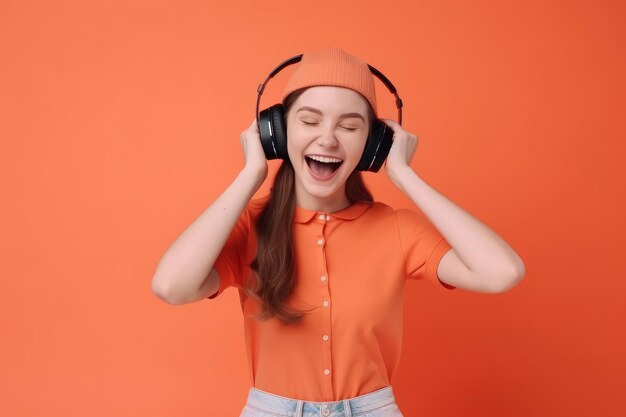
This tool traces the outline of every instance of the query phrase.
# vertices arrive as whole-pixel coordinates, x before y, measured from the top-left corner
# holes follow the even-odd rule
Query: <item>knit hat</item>
[[[374,79],[367,63],[337,47],[304,54],[288,82],[282,96],[282,101],[292,92],[301,88],[315,86],[333,86],[349,88],[361,94],[370,104],[375,114],[377,113]]]

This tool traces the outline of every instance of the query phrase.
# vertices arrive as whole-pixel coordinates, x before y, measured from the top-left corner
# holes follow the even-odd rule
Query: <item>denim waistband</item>
[[[282,416],[295,417],[353,417],[366,412],[372,411],[390,404],[395,404],[395,399],[391,385],[390,385],[370,393],[348,399],[331,402],[312,402],[284,397],[273,394],[251,387],[248,396],[246,405],[262,411]]]

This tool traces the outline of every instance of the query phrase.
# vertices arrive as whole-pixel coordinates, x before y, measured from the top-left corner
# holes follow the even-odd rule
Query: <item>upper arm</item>
[[[200,288],[198,294],[198,300],[203,300],[201,299],[207,298],[217,293],[220,287],[220,278],[219,274],[215,268],[212,268],[210,272]]]
[[[254,218],[258,212],[262,207],[255,203],[251,202],[244,210],[237,221],[223,247],[215,261],[212,268],[199,290],[198,295],[205,298],[212,299],[217,297],[230,287],[237,287],[241,288],[249,275],[250,271],[250,265],[256,252],[256,234],[254,226]]]
[[[477,279],[475,275],[463,262],[459,257],[455,250],[452,248],[444,254],[439,263],[437,270],[438,278],[443,282],[461,289],[478,292],[492,292],[486,286],[484,280]]]

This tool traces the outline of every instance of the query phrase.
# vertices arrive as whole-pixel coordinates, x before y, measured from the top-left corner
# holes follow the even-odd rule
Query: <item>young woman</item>
[[[240,135],[246,165],[225,192],[170,246],[158,264],[152,283],[153,291],[167,303],[182,304],[215,297],[231,286],[239,288],[252,386],[241,417],[268,416],[401,416],[390,383],[399,361],[402,337],[402,292],[407,279],[425,279],[445,288],[495,293],[508,290],[522,279],[525,269],[519,255],[493,231],[425,183],[409,165],[417,146],[417,138],[392,120],[378,121],[393,130],[393,141],[385,162],[385,171],[394,184],[402,190],[431,221],[409,210],[395,210],[380,202],[374,202],[358,170],[377,113],[373,74],[367,64],[337,47],[303,55],[283,94],[284,126],[277,130],[286,129],[286,151],[269,196],[257,200],[251,199],[268,175],[267,158],[256,120]]]

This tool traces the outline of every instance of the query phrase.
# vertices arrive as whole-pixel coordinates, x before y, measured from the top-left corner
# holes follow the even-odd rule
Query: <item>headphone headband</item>
[[[294,64],[298,62],[302,59],[303,54],[298,54],[284,61],[271,71],[270,73],[263,83],[258,86],[257,90],[258,94],[256,106],[256,113],[257,123],[259,123],[259,107],[261,96],[268,81],[286,67]],[[395,103],[398,110],[398,123],[402,125],[402,108],[403,104],[401,99],[398,94],[396,89],[389,79],[382,74],[379,70],[368,64],[371,73],[379,79],[396,98]]]

